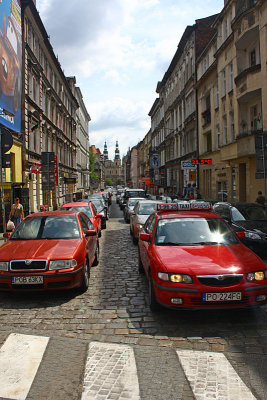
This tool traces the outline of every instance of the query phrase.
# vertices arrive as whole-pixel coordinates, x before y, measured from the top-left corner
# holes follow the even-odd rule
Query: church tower
[[[108,160],[108,153],[106,141],[105,141],[103,154],[104,156],[104,160]]]
[[[115,160],[120,160],[120,154],[118,145],[118,141],[116,141],[115,157]]]

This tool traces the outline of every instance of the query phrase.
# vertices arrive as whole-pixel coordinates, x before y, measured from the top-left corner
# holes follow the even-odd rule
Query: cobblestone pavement
[[[93,396],[83,388],[83,380],[90,368],[87,351],[95,342],[119,344],[124,344],[134,352],[136,367],[125,371],[121,374],[130,377],[136,368],[140,388],[132,399],[156,400],[220,398],[211,390],[209,396],[193,393],[193,385],[189,378],[185,379],[186,367],[182,365],[178,352],[184,350],[207,352],[223,353],[235,371],[257,399],[267,399],[267,306],[254,310],[200,311],[176,311],[165,309],[156,314],[149,310],[147,298],[147,283],[145,277],[138,274],[137,248],[132,242],[129,232],[129,225],[125,223],[119,207],[113,202],[111,209],[111,217],[107,224],[107,230],[102,230],[100,264],[91,271],[90,285],[88,291],[81,295],[74,292],[36,293],[0,293],[0,347],[12,333],[50,337],[50,339],[39,369],[26,399],[80,399],[83,393],[83,400],[92,399],[115,399],[118,386],[114,385],[115,391],[108,396],[105,391]],[[129,393],[126,389],[125,398],[131,399]],[[238,399],[238,397],[221,397],[227,399]],[[203,357],[199,357],[198,362],[203,364]],[[133,360],[130,354],[127,359]],[[234,374],[230,380],[236,379]]]

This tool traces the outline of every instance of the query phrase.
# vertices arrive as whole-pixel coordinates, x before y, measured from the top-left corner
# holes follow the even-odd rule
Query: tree
[[[112,178],[106,178],[106,185],[108,186],[112,186],[113,185],[113,181]]]
[[[89,159],[90,175],[90,179],[91,181],[95,181],[99,180],[99,178],[95,171],[94,167],[96,162],[96,154],[94,153],[93,152],[91,148],[90,147],[89,154]]]

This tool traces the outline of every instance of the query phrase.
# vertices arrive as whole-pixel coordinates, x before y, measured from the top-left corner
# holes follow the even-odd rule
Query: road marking
[[[92,342],[90,344],[86,363],[83,389],[82,400],[91,400],[114,399],[121,400],[125,399],[132,400],[140,400],[138,379],[133,349],[128,345],[108,343]]]
[[[256,400],[256,399],[248,388],[243,382],[225,356],[221,353],[200,351],[182,350],[176,350],[178,357],[196,399],[197,400],[209,399],[234,400]]]
[[[0,350],[0,398],[10,398],[14,400],[25,400],[33,381],[49,340],[49,337],[42,337],[18,334],[10,334]]]

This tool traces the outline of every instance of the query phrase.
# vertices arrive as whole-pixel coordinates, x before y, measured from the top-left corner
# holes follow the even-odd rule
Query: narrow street
[[[148,306],[146,278],[138,273],[137,246],[133,245],[129,230],[129,225],[124,222],[123,215],[117,204],[113,201],[110,218],[100,240],[101,250],[99,265],[91,270],[89,291],[81,295],[74,292],[0,294],[0,346],[14,333],[19,347],[21,334],[50,338],[26,399],[126,399],[157,400],[215,398],[213,393],[221,393],[222,399],[267,399],[267,306],[257,310],[197,311],[176,311],[165,309],[156,314],[151,312]],[[118,374],[125,375],[127,390],[118,384],[111,390],[111,380],[104,381],[109,368],[117,363],[118,357],[122,360],[117,366]],[[207,353],[216,365],[226,363],[228,378],[222,379],[213,375],[206,361]],[[201,391],[206,381],[210,387],[210,396],[202,397]],[[235,384],[235,395],[231,391],[231,382],[240,378],[240,383]],[[3,395],[2,378],[0,378],[0,398],[12,398]],[[194,365],[197,371],[189,374]],[[191,365],[187,363],[187,359],[191,359]]]

